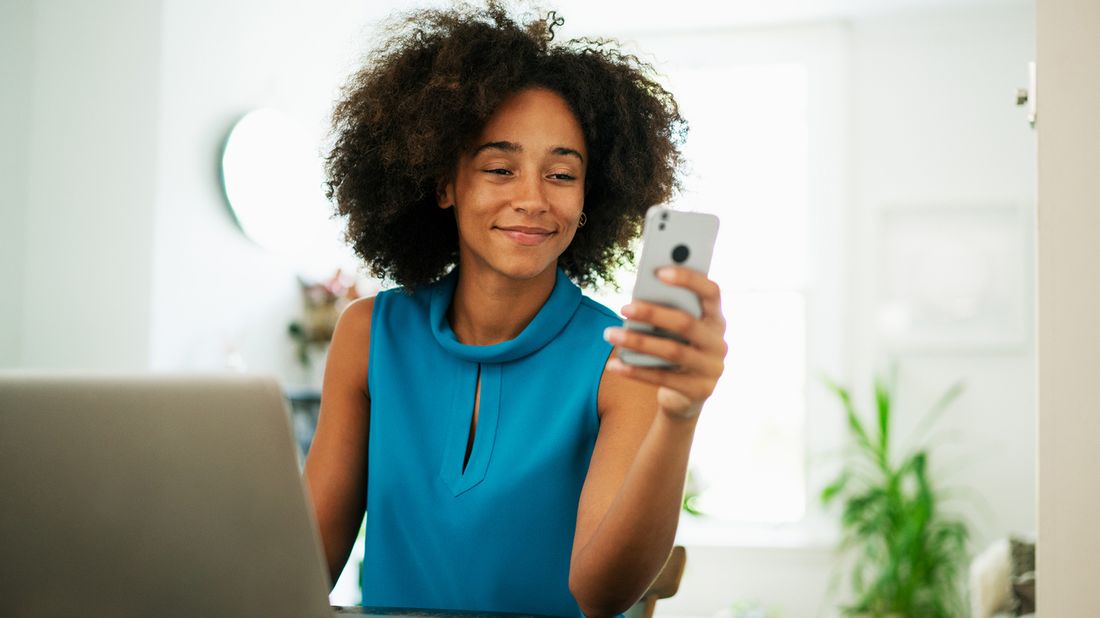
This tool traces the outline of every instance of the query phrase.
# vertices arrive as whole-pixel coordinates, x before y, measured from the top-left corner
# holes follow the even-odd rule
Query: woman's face
[[[583,207],[586,165],[588,157],[582,129],[568,105],[559,95],[547,89],[533,88],[521,91],[506,99],[493,114],[472,146],[458,161],[454,180],[443,187],[439,196],[440,208],[454,207],[459,233],[459,260],[463,268],[487,268],[511,278],[530,279],[553,267],[574,236]]]

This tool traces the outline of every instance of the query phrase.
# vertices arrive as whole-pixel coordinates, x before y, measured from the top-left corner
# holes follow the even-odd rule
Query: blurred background
[[[822,504],[822,493],[861,457],[844,403],[874,432],[881,426],[882,392],[888,392],[889,459],[898,473],[909,455],[924,453],[943,517],[964,523],[970,537],[956,579],[966,584],[970,558],[1011,535],[1029,539],[1036,528],[1035,136],[1017,96],[1035,54],[1034,6],[1027,0],[783,0],[772,2],[560,2],[539,5],[565,18],[557,37],[611,36],[654,65],[690,124],[686,189],[673,206],[716,213],[723,220],[712,275],[723,287],[730,350],[725,376],[704,412],[693,453],[689,491],[677,542],[689,551],[679,593],[657,605],[659,616],[818,616],[859,598],[848,578],[852,557],[836,553],[853,488],[836,486],[832,503]],[[331,324],[346,301],[392,285],[363,276],[324,200],[320,163],[328,141],[328,116],[344,80],[368,59],[385,15],[433,3],[340,1],[3,0],[0,11],[0,368],[151,371],[259,371],[276,373],[286,386],[303,450],[307,449]],[[615,288],[585,291],[617,311],[628,300],[633,275],[626,269]],[[358,602],[356,556],[332,596],[334,603]]]

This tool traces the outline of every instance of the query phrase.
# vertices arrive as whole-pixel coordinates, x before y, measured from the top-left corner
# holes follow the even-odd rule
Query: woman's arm
[[[657,414],[656,388],[636,384],[605,370],[599,397],[604,403],[599,433],[580,500],[570,571],[570,589],[585,615],[590,617],[611,616],[626,610],[641,597],[660,571],[672,548],[682,501],[688,456],[695,425],[694,418],[677,424]]]
[[[367,459],[370,404],[367,381],[371,319],[374,297],[353,302],[341,315],[334,333],[325,368],[318,424],[305,465],[305,477],[319,528],[332,585],[339,576],[348,558],[363,518],[367,486]]]
[[[676,371],[623,366],[614,356],[605,367],[599,393],[600,429],[579,504],[569,580],[570,589],[586,616],[609,616],[625,611],[642,596],[662,568],[672,548],[681,507],[689,453],[702,403],[709,397],[723,369],[726,349],[718,286],[699,273],[677,268],[673,277],[661,276],[667,282],[694,290],[702,300],[703,316],[697,320],[684,312],[638,302],[632,303],[627,316],[680,334],[689,344],[611,328],[611,343],[671,360],[682,367]]]

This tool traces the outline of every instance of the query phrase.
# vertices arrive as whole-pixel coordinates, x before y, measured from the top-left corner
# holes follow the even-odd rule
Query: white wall
[[[155,198],[155,163],[158,147],[156,124],[158,101],[160,6],[140,0],[88,3],[43,0],[34,3],[28,192],[25,215],[26,269],[21,293],[22,307],[20,367],[144,370],[148,361],[147,335],[151,312],[149,307],[152,204]]]
[[[241,354],[249,369],[274,372],[290,383],[309,378],[296,362],[286,328],[299,311],[298,266],[260,250],[237,230],[221,192],[218,166],[223,141],[234,121],[252,108],[268,106],[285,111],[320,143],[338,86],[358,62],[382,8],[350,1],[317,7],[296,2],[154,2],[114,0],[93,5],[55,0],[3,4],[2,35],[4,96],[0,104],[0,128],[5,136],[0,169],[0,286],[0,366],[81,369],[222,370],[231,347]]]
[[[1034,132],[1028,126],[1024,109],[1014,107],[1014,90],[1027,84],[1027,63],[1034,59],[1034,16],[1030,7],[1005,7],[921,16],[915,15],[858,22],[853,27],[854,87],[854,203],[863,227],[859,247],[852,256],[859,282],[856,323],[865,326],[855,340],[864,346],[853,350],[861,376],[884,361],[885,352],[873,329],[877,317],[871,312],[875,291],[876,234],[874,224],[878,210],[895,204],[953,208],[990,205],[1020,205],[1025,211],[1028,316],[1023,345],[989,350],[965,349],[901,354],[900,399],[903,428],[912,427],[917,418],[954,380],[965,380],[968,390],[943,419],[944,433],[957,435],[960,446],[943,446],[941,462],[959,462],[943,469],[953,483],[976,489],[979,503],[969,510],[979,546],[1010,531],[1035,531],[1035,434],[1036,412],[1033,243],[1036,181]]]
[[[236,348],[250,370],[272,371],[293,382],[303,380],[285,330],[300,308],[296,265],[266,252],[241,234],[225,204],[217,166],[228,130],[247,110],[270,106],[288,114],[320,143],[337,89],[360,57],[361,33],[370,16],[366,3],[345,2],[316,5],[286,0],[279,2],[164,2],[162,60],[158,86],[162,104],[158,111],[157,128],[162,144],[158,163],[153,258],[155,276],[151,305],[153,319],[149,345],[152,368],[168,370],[222,370],[228,349]]]
[[[1100,76],[1096,62],[1100,55],[1100,5],[1092,0],[1037,0],[1039,111],[1039,300],[1042,306],[1039,318],[1039,481],[1038,610],[1043,617],[1096,615],[1100,602],[1096,556],[1100,551],[1100,536],[1096,530],[1096,515],[1100,508],[1100,484],[1096,483],[1100,463],[1100,335],[1100,279],[1097,275],[1100,258],[1100,179],[1096,173],[1100,166]]]
[[[31,82],[33,6],[30,0],[12,0],[0,3],[0,85],[0,131],[4,144],[0,151],[0,368],[16,366],[19,362],[22,324],[22,294],[25,278],[25,252],[26,204],[28,188],[29,123],[31,111]]]

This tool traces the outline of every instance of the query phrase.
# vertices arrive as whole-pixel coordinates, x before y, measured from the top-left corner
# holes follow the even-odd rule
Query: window
[[[805,510],[804,441],[806,326],[805,292],[807,256],[807,73],[802,64],[783,64],[678,70],[667,77],[691,129],[684,153],[688,163],[684,192],[676,201],[677,208],[714,213],[722,219],[710,276],[723,287],[723,309],[728,321],[726,340],[730,347],[726,369],[701,418],[692,455],[693,476],[703,490],[696,504],[701,511],[723,520],[747,522],[790,522],[800,520]],[[606,296],[616,309],[628,300],[622,295]],[[624,294],[630,294],[623,275]]]
[[[846,32],[839,26],[824,25],[766,30],[654,35],[637,42],[642,55],[654,63],[689,123],[684,190],[672,206],[720,215],[721,225],[710,276],[722,285],[729,351],[724,375],[704,410],[692,450],[691,470],[701,491],[695,505],[708,516],[706,524],[688,531],[694,543],[814,543],[829,534],[814,496],[832,470],[829,458],[820,456],[837,448],[844,431],[830,394],[814,382],[819,371],[840,377],[843,360],[841,236],[845,197],[847,120],[845,84]],[[628,301],[634,275],[625,272],[618,278],[624,291],[594,296],[616,310]],[[791,534],[761,536],[757,524],[780,526]]]
[[[722,219],[711,275],[723,287],[723,308],[728,318],[727,339],[731,352],[727,357],[727,368],[701,419],[692,463],[702,490],[697,507],[704,512],[725,520],[779,522],[798,521],[805,512],[804,439],[806,327],[805,292],[807,256],[808,105],[806,67],[794,63],[679,71],[671,76],[685,114],[696,130],[684,151],[692,166],[681,202],[685,208],[718,214]],[[721,96],[715,96],[715,84],[721,84]]]

